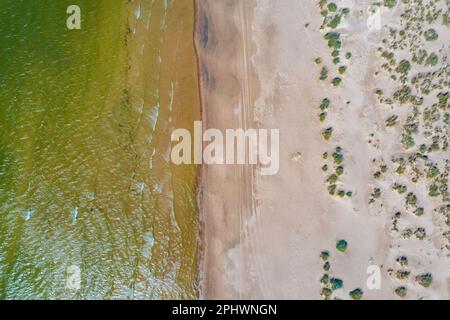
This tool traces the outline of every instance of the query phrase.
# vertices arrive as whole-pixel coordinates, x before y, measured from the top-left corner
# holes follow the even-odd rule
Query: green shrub
[[[401,256],[396,259],[396,261],[403,267],[408,266],[408,258],[405,256]]]
[[[422,64],[425,60],[428,54],[426,50],[424,49],[419,49],[418,51],[413,54],[413,56],[412,61],[418,64]]]
[[[333,290],[337,290],[342,288],[343,286],[343,281],[341,279],[335,278],[331,278],[330,281],[331,285]]]
[[[337,150],[333,154],[334,163],[339,165],[340,164],[343,162],[344,158],[341,152]]]
[[[335,185],[331,185],[328,187],[328,191],[330,195],[335,195],[337,186]]]
[[[411,97],[411,88],[409,88],[409,87],[405,85],[403,86],[394,92],[393,98],[398,101],[402,104],[409,102]]]
[[[323,261],[327,261],[329,258],[329,251],[325,250],[326,251],[322,251],[320,255],[320,257]]]
[[[433,278],[431,273],[425,273],[421,274],[416,277],[416,281],[421,285],[424,287],[428,287],[432,284]]]
[[[405,185],[397,184],[399,183],[394,183],[393,187],[393,191],[394,190],[401,194],[406,192],[407,191],[407,187]]]
[[[320,107],[321,110],[324,111],[328,109],[330,104],[330,100],[326,98],[322,100]]]
[[[395,294],[400,297],[402,298],[406,296],[407,292],[407,291],[406,287],[402,286],[395,288]]]
[[[407,134],[403,134],[402,137],[402,141],[403,147],[407,150],[411,148],[415,145],[415,141],[414,141],[413,137]]]
[[[431,168],[430,166],[427,172],[427,178],[430,179],[431,179],[439,175],[440,173],[439,169],[435,166],[431,166]]]
[[[396,6],[397,2],[397,0],[384,0],[384,6],[390,8],[392,8]]]
[[[427,41],[434,41],[438,39],[438,35],[436,31],[433,29],[428,29],[428,30],[424,32],[424,36]]]
[[[432,184],[431,186],[430,184],[429,191],[429,196],[433,197],[437,197],[440,193],[437,185],[436,184]]]
[[[336,50],[341,48],[340,34],[337,32],[329,32],[325,34],[324,37],[328,42],[328,46],[331,48],[336,49]]]
[[[349,296],[354,300],[359,300],[361,299],[363,295],[363,291],[360,289],[358,288],[354,290],[349,293]]]
[[[439,60],[438,56],[434,53],[431,53],[428,57],[425,62],[425,65],[430,66],[436,66]]]
[[[338,241],[337,241],[336,245],[336,249],[340,252],[345,252],[348,246],[348,244],[346,240],[340,240]]]
[[[327,285],[329,282],[329,278],[328,274],[324,274],[320,280],[320,281],[322,284]]]
[[[347,69],[347,67],[345,66],[340,66],[338,70],[341,75],[345,73]]]
[[[411,65],[409,61],[404,59],[402,60],[401,60],[397,68],[397,72],[404,73],[402,74],[407,74],[410,70],[411,69]]]
[[[341,84],[342,80],[341,78],[337,77],[335,77],[332,81],[333,86],[337,87],[338,86]]]
[[[411,192],[409,193],[408,194],[406,198],[406,204],[409,205],[416,205],[417,201],[417,198],[415,194]]]
[[[374,188],[374,190],[372,194],[371,195],[373,199],[378,199],[381,195],[381,189],[379,188]]]
[[[331,297],[332,293],[332,290],[328,288],[323,288],[321,292],[321,297],[322,295],[323,299],[327,300]]]
[[[328,176],[327,182],[330,184],[335,184],[337,182],[338,178],[336,174],[332,174],[329,178]]]
[[[323,129],[322,135],[324,139],[328,141],[331,137],[333,132],[333,128],[331,127],[328,128],[324,130]]]
[[[327,79],[328,77],[328,69],[326,67],[322,67],[321,72],[320,70],[320,75],[319,79],[322,80],[322,81]]]
[[[336,12],[337,10],[337,5],[334,3],[329,3],[327,7],[330,12]]]
[[[329,27],[333,29],[337,28],[341,22],[341,16],[339,15],[335,15],[337,16],[334,16],[328,24],[328,28]]]
[[[410,274],[410,272],[408,271],[402,270],[398,270],[395,275],[396,275],[396,277],[400,280],[404,280],[408,278]]]
[[[417,239],[421,240],[425,239],[426,235],[426,232],[424,228],[417,228],[415,232],[414,233]]]
[[[387,127],[391,127],[395,125],[398,121],[398,117],[399,118],[397,115],[393,115],[388,118],[387,118],[385,122]]]

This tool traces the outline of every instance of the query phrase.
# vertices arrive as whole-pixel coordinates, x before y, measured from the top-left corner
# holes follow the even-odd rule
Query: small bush
[[[405,256],[401,256],[396,259],[396,261],[403,267],[408,266],[408,258]]]
[[[330,128],[325,129],[322,133],[323,138],[328,141],[331,137],[333,132],[333,128],[332,127],[328,127]]]
[[[348,244],[346,240],[339,240],[336,244],[336,249],[340,252],[345,252],[348,246]]]
[[[328,45],[329,47],[337,50],[341,48],[340,34],[337,32],[329,32],[323,36],[328,41]]]
[[[339,15],[335,15],[337,16],[334,16],[328,24],[328,28],[329,27],[333,29],[337,28],[341,22],[341,16]]]
[[[406,296],[407,292],[407,291],[406,287],[402,286],[395,288],[395,294],[400,297],[402,298]]]
[[[404,280],[408,278],[410,274],[410,272],[409,271],[399,270],[396,273],[396,277],[400,280]]]
[[[407,74],[411,69],[411,65],[409,61],[404,59],[399,63],[399,64],[397,68],[397,72],[404,73],[402,74]]]
[[[330,195],[334,195],[336,194],[336,190],[337,186],[336,185],[332,185],[328,187],[328,191]]]
[[[341,84],[342,80],[341,78],[337,77],[335,77],[332,81],[333,86],[337,87],[338,86]]]
[[[333,153],[333,155],[334,163],[339,165],[340,164],[342,163],[344,158],[343,157],[343,156],[341,152],[336,151],[336,152]]]
[[[392,8],[396,6],[397,2],[397,0],[384,0],[384,6],[390,8]]]
[[[398,121],[398,117],[397,115],[393,115],[388,118],[387,118],[385,122],[387,127],[391,127],[395,125]]]
[[[438,56],[434,53],[431,53],[428,57],[425,62],[425,65],[430,66],[436,66],[439,60]]]
[[[429,193],[428,193],[430,197],[435,197],[439,196],[440,193],[437,185],[435,184],[431,184],[433,185],[430,185],[429,189]]]
[[[337,182],[338,178],[336,174],[332,174],[327,180],[328,183],[331,184],[335,184]]]
[[[327,261],[329,258],[329,251],[322,251],[320,255],[320,257],[323,261]]]
[[[322,295],[323,299],[327,300],[331,297],[332,293],[332,290],[328,288],[323,288],[321,292],[321,297]]]
[[[333,290],[337,290],[342,288],[343,286],[343,281],[341,279],[335,278],[331,278],[330,281],[331,285]]]
[[[406,198],[406,204],[409,205],[416,205],[417,201],[417,198],[415,194],[411,192],[409,193],[408,194]]]
[[[329,278],[328,274],[324,274],[320,280],[320,281],[323,285],[327,285],[329,282]]]
[[[328,77],[328,69],[326,67],[322,67],[320,74],[320,75],[319,79],[322,80],[322,81],[327,79]]]
[[[414,233],[417,239],[418,238],[420,240],[424,240],[426,236],[426,232],[424,228],[418,228]]]
[[[426,288],[430,286],[433,280],[432,274],[430,273],[423,273],[425,274],[421,274],[416,277],[416,281],[421,285]]]
[[[324,111],[328,109],[330,104],[330,100],[326,98],[322,100],[320,107],[321,110]]]
[[[337,5],[334,3],[329,3],[327,7],[330,12],[336,12],[337,10]]]
[[[340,66],[338,70],[341,75],[345,73],[347,69],[347,67],[345,66]]]
[[[424,208],[420,207],[418,208],[414,211],[414,214],[417,216],[422,216],[424,213]]]
[[[349,296],[354,300],[359,300],[361,299],[363,295],[363,291],[360,289],[358,288],[354,290],[349,293]]]
[[[433,29],[428,29],[428,30],[424,32],[424,36],[427,41],[434,41],[438,39],[438,35],[436,31]]]

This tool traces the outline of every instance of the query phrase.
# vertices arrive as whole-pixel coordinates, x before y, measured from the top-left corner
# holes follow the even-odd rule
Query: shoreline
[[[195,44],[198,62],[203,129],[211,128],[241,128],[254,127],[253,123],[252,95],[256,86],[249,87],[250,59],[248,55],[248,7],[253,4],[249,2],[220,3],[213,1],[195,1],[196,7]],[[199,203],[201,244],[200,243],[199,298],[237,298],[239,288],[231,288],[226,285],[227,259],[223,252],[238,243],[243,232],[242,217],[252,207],[253,191],[253,166],[214,166],[201,166],[200,184],[198,193]],[[241,82],[246,84],[244,92],[241,92]]]
[[[198,233],[199,237],[198,244],[198,266],[197,279],[198,283],[197,290],[197,299],[202,299],[202,294],[201,285],[204,274],[203,273],[203,259],[205,252],[205,244],[203,240],[204,238],[204,224],[202,212],[203,204],[201,199],[202,195],[202,181],[203,175],[202,170],[202,166],[197,165],[196,170],[196,200],[198,211],[199,218],[198,219]],[[200,60],[197,45],[197,30],[199,26],[198,9],[198,0],[193,0],[194,21],[194,25],[192,35],[192,40],[196,61],[197,77],[198,85],[197,87],[199,99],[200,119],[202,119],[203,111],[203,101],[201,91],[201,87],[200,64]]]

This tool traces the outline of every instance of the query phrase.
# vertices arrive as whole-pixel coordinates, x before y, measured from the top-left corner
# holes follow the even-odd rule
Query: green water
[[[197,269],[198,225],[195,198],[196,170],[194,166],[175,167],[169,163],[170,131],[177,127],[190,127],[199,114],[194,51],[192,45],[193,1],[144,0],[132,2],[115,0],[0,0],[0,299],[116,299],[195,298],[197,290]],[[81,8],[82,30],[66,30],[66,7],[76,3]],[[74,267],[80,270],[80,285],[72,287],[69,280]]]

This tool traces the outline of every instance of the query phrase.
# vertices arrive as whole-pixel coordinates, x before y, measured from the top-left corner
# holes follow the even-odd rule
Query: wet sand
[[[250,26],[251,1],[197,1],[197,21],[196,44],[199,60],[203,122],[204,128],[216,128],[223,130],[230,128],[243,128],[254,127],[252,107],[257,87],[250,65],[249,52],[251,45],[247,36]],[[247,166],[211,165],[213,166],[203,166],[200,195],[202,222],[203,254],[201,266],[201,296],[207,298],[239,298],[243,296],[239,290],[242,282],[246,281],[247,275],[238,270],[239,266],[233,266],[233,262],[227,256],[233,248],[240,244],[246,232],[244,223],[246,215],[253,215],[253,167]],[[245,262],[244,252],[232,252],[241,256],[236,262]]]

